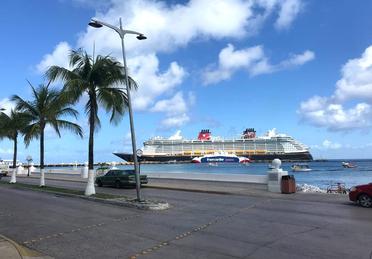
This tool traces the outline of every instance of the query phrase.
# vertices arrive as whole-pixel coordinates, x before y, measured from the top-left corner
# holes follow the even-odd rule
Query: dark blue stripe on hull
[[[239,158],[235,157],[219,156],[214,156],[212,157],[207,157],[201,158],[201,163],[217,163],[215,162],[222,163],[239,163]]]

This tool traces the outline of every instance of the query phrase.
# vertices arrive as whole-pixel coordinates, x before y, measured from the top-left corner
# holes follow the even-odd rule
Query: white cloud
[[[329,140],[324,140],[322,144],[323,147],[327,149],[339,149],[343,146],[341,144],[334,142],[333,142]]]
[[[229,37],[238,38],[255,33],[259,30],[261,24],[277,11],[279,16],[277,23],[287,26],[292,23],[297,13],[295,6],[301,6],[301,0],[217,0],[213,1],[205,0],[191,0],[185,3],[169,4],[163,1],[143,0],[130,0],[126,1],[112,0],[106,6],[106,10],[97,12],[96,18],[112,24],[118,24],[118,17],[125,17],[124,23],[125,28],[134,29],[148,36],[148,40],[139,42],[133,37],[126,37],[126,49],[129,56],[133,56],[171,51],[177,48],[185,46],[195,39],[217,39]],[[121,48],[117,34],[108,28],[97,29],[89,27],[80,36],[76,47],[84,47],[91,54],[94,41],[97,53],[110,53],[115,56],[121,57]],[[66,42],[61,42],[53,53],[46,55],[38,66],[39,72],[52,64],[67,63],[61,62],[62,55],[69,46]],[[76,0],[80,3],[85,3],[87,0]]]
[[[97,1],[73,0],[77,3],[97,8],[95,18],[118,26],[118,18],[122,16],[125,29],[134,29],[146,35],[148,39],[144,41],[139,41],[133,36],[126,37],[125,42],[130,74],[139,84],[139,90],[133,96],[134,108],[138,110],[149,110],[158,99],[172,91],[183,82],[187,74],[185,69],[176,60],[160,66],[159,53],[168,53],[184,47],[194,41],[218,40],[226,38],[232,38],[239,39],[257,33],[265,22],[272,16],[278,16],[274,26],[278,29],[289,27],[299,12],[296,8],[302,0],[218,0],[213,1],[205,0],[190,0],[183,3],[168,3],[164,1],[150,0],[109,0],[103,5]],[[113,31],[107,28],[96,29],[88,26],[86,30],[80,34],[77,43],[73,44],[74,48],[84,48],[88,53],[92,53],[93,44],[95,41],[95,54],[109,54],[121,61],[121,48],[119,36]],[[60,42],[52,53],[44,56],[42,60],[37,66],[37,70],[42,73],[51,65],[68,66],[68,52],[71,46],[65,42]],[[265,68],[265,62],[257,63],[256,73],[260,73],[258,66],[265,71],[271,68]],[[187,121],[185,116],[173,121]],[[232,75],[226,74],[224,79]]]
[[[342,144],[325,139],[321,144],[322,145],[312,145],[311,148],[314,149],[324,150],[327,149],[332,149],[334,150],[342,148],[352,148],[348,145],[343,146]]]
[[[52,53],[53,54],[48,54],[44,56],[41,62],[36,67],[38,72],[43,73],[52,65],[56,65],[64,67],[69,67],[69,63],[68,59],[69,51],[71,50],[71,46],[66,42],[60,42],[55,48]]]
[[[0,154],[5,154],[6,155],[13,154],[13,149],[11,148],[0,148]]]
[[[5,99],[0,100],[0,109],[4,109],[6,110],[2,111],[8,115],[10,115],[10,111],[15,108],[15,104],[7,98],[3,98]]]
[[[372,100],[372,46],[369,46],[364,52],[360,58],[350,60],[343,66],[342,71],[342,78],[336,82],[336,91],[333,97],[339,101],[343,101],[354,98],[359,98]]]
[[[263,59],[264,55],[263,50],[261,46],[257,46],[240,50],[235,50],[233,44],[228,44],[228,46],[221,50],[219,54],[219,64],[217,69],[208,69],[205,71],[203,76],[204,80],[204,84],[211,84],[220,82],[220,81],[229,79],[235,71],[241,68],[249,69],[253,63]]]
[[[333,95],[329,97],[325,97],[315,96],[301,103],[300,108],[298,112],[303,120],[313,125],[320,127],[324,127],[335,131],[339,130],[346,131],[356,129],[370,128],[372,125],[372,112],[371,108],[372,102],[372,46],[369,46],[364,52],[360,58],[350,60],[342,67],[342,78],[337,81],[335,91]],[[348,101],[357,104],[348,105]],[[344,108],[346,106],[351,108]]]
[[[170,137],[169,136],[169,140],[181,140],[183,138],[181,134],[181,130],[177,130],[175,134]]]
[[[130,74],[138,82],[139,86],[138,90],[134,94],[134,108],[138,110],[147,110],[152,105],[156,98],[166,93],[169,93],[172,89],[181,84],[187,74],[183,67],[179,66],[176,61],[171,63],[166,71],[162,72],[159,71],[159,61],[155,54],[138,56],[129,60]]]
[[[67,1],[72,1],[72,3],[79,6],[79,7],[88,8],[92,8],[96,10],[105,10],[110,7],[111,3],[110,1],[94,0],[58,0],[62,2]]]
[[[122,1],[112,0],[112,6],[105,12],[97,13],[96,18],[114,24],[118,24],[118,17],[125,17],[124,25],[128,28],[133,28],[149,36],[148,40],[139,44],[133,37],[127,39],[127,50],[135,55],[139,53],[166,52],[185,46],[194,40],[200,38],[204,39],[209,38],[218,39],[228,37],[240,38],[257,32],[264,21],[277,11],[278,17],[275,27],[279,28],[288,27],[297,16],[302,0],[253,0],[249,1],[243,0],[191,0],[185,3],[171,4],[162,1],[142,0],[134,0]],[[96,46],[98,52],[120,52],[120,46],[117,35],[108,29],[96,30],[92,28],[88,28],[85,34],[80,37],[78,46],[91,46],[93,41],[101,42]]]
[[[256,76],[262,74],[272,73],[297,66],[300,66],[310,61],[315,58],[315,54],[311,51],[307,50],[301,54],[292,55],[289,59],[283,61],[276,65],[270,64],[268,57],[265,54],[262,46],[256,46],[238,50],[236,50],[232,44],[228,44],[225,48],[220,51],[219,56],[218,68],[212,68],[211,66],[204,71],[203,76],[204,85],[219,83],[220,81],[229,79],[237,70],[244,69],[252,76]]]
[[[164,99],[157,102],[149,111],[156,112],[162,112],[166,114],[166,119],[162,120],[161,124],[163,128],[168,128],[179,127],[187,123],[190,119],[188,115],[187,115],[189,107],[195,103],[195,97],[191,91],[188,95],[188,99],[185,99],[182,92],[177,92],[172,98],[168,99]]]
[[[292,23],[299,13],[302,10],[303,6],[302,2],[298,0],[284,0],[281,5],[280,7],[279,16],[275,23],[275,27],[280,30],[288,28]]]
[[[327,105],[327,101],[328,101],[326,97],[315,96],[306,101],[301,103],[300,107],[301,111],[308,112],[312,112],[316,111],[321,110]]]
[[[215,38],[241,36],[245,31],[244,27],[246,19],[251,16],[249,5],[241,1],[232,0],[228,1],[191,1],[185,4],[169,5],[164,2],[144,0],[133,0],[129,1],[114,1],[111,9],[103,14],[97,14],[97,18],[113,24],[118,24],[118,17],[126,17],[124,23],[127,28],[134,28],[138,31],[148,36],[147,41],[139,42],[133,37],[126,38],[126,45],[129,55],[138,55],[139,53],[168,52],[187,45],[191,41],[197,38],[204,37],[211,37]],[[86,32],[79,40],[79,46],[90,46],[95,39],[97,43],[97,52],[115,52],[120,53],[120,46],[117,35],[108,29],[97,30],[89,27]]]
[[[165,128],[169,128],[180,127],[186,123],[189,122],[190,119],[188,115],[186,114],[180,114],[180,115],[169,117],[165,119],[161,122],[161,125]]]
[[[196,96],[194,92],[188,92],[188,102],[189,106],[194,105],[196,101]]]
[[[332,131],[358,129],[372,126],[372,122],[370,120],[372,114],[371,106],[366,103],[360,103],[349,109],[345,109],[342,104],[337,104],[332,102],[326,98],[317,96],[311,98],[307,101],[301,103],[300,108],[298,112],[302,119],[317,127],[325,127]]]
[[[156,112],[165,112],[170,115],[174,114],[178,114],[186,112],[187,108],[187,105],[185,100],[184,100],[182,92],[179,92],[170,99],[165,99],[157,102],[151,110],[151,111]]]
[[[289,59],[282,62],[281,61],[280,67],[285,68],[287,67],[298,66],[302,65],[314,59],[315,57],[315,56],[314,52],[307,50],[301,54],[292,55]]]

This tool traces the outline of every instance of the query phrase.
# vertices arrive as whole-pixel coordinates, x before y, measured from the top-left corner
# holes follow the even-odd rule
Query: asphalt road
[[[338,199],[333,202],[328,198],[326,202],[319,196],[313,196],[310,202],[303,194],[289,200],[287,194],[272,198],[263,196],[227,195],[151,189],[144,189],[144,195],[148,198],[167,200],[172,206],[169,210],[158,212],[145,211],[108,205],[76,198],[60,197],[50,194],[9,188],[0,184],[0,233],[24,245],[56,258],[132,258],[198,258],[362,258],[369,259],[372,252],[372,209],[361,208],[346,201],[342,202]],[[49,181],[50,184],[81,188],[81,183]],[[104,188],[109,192],[133,195],[135,190]]]

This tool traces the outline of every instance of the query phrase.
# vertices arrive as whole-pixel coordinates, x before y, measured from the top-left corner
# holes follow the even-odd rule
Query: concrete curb
[[[164,210],[169,209],[170,205],[166,202],[156,201],[150,201],[148,200],[139,202],[132,200],[128,200],[120,198],[116,199],[103,199],[94,197],[86,196],[72,195],[75,196],[75,197],[102,203],[119,206],[126,207],[135,208],[143,210]],[[69,195],[68,193],[67,196]]]
[[[46,180],[50,180],[61,181],[72,182],[83,183],[87,183],[87,179],[83,180],[84,179],[77,180],[79,179],[68,179],[62,178],[48,177],[46,174],[45,179]],[[28,178],[36,179],[40,179],[40,177],[34,176],[17,176],[18,179],[18,177],[27,179]]]
[[[53,259],[53,257],[47,256],[45,256],[38,252],[30,249],[18,244],[18,243],[0,234],[0,242],[4,242],[3,246],[0,246],[0,256],[5,256],[0,258],[14,259],[18,258],[25,259]]]
[[[205,190],[189,188],[174,187],[158,186],[152,185],[148,185],[143,188],[161,189],[166,190],[173,190],[178,191],[193,192],[204,193],[213,194],[230,195],[236,194],[233,192],[221,191]]]

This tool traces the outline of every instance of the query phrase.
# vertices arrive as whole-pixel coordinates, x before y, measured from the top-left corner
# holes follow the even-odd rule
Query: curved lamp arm
[[[102,21],[100,21],[95,19],[91,19],[91,23],[90,21],[89,25],[96,28],[101,28],[99,27],[105,26],[114,30],[118,33],[121,38],[124,38],[125,34],[134,34],[139,36],[137,38],[140,40],[146,39],[146,38],[142,33],[131,30],[123,30],[121,24],[120,25],[120,27],[117,27]],[[121,23],[121,19],[120,18],[120,24]]]

